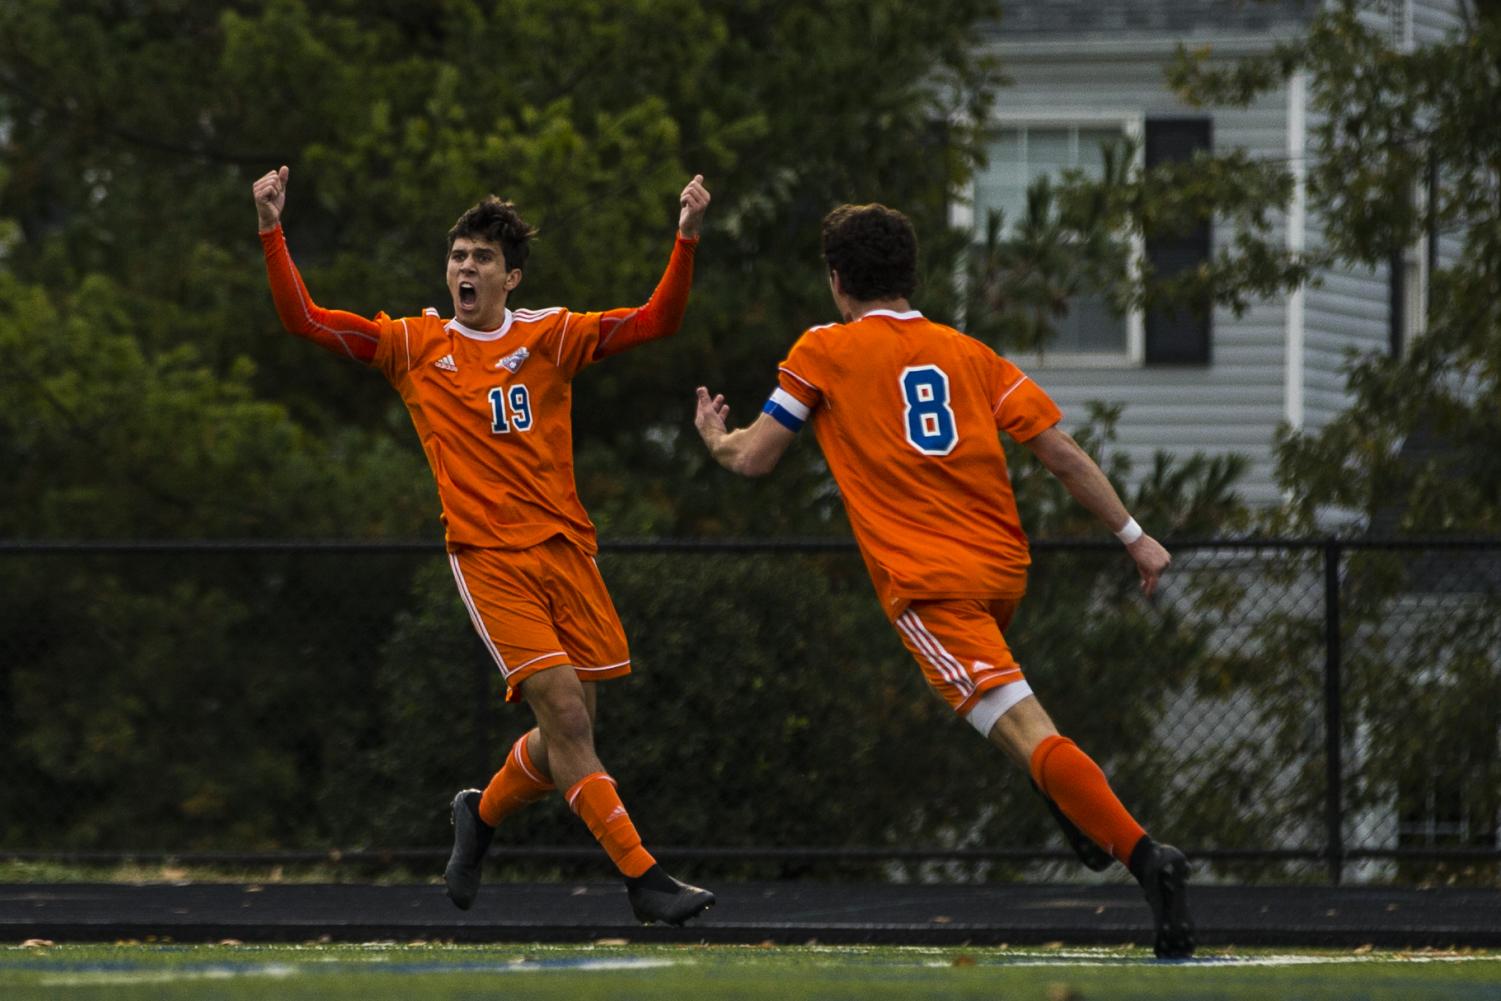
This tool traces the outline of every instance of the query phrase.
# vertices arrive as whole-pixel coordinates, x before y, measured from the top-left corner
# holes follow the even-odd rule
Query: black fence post
[[[1340,567],[1341,545],[1336,539],[1327,539],[1324,545],[1325,644],[1326,652],[1324,678],[1326,744],[1326,852],[1331,882],[1336,885],[1341,883],[1344,857],[1342,787],[1342,725]]]

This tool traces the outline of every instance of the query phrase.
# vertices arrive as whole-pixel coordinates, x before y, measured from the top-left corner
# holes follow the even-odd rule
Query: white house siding
[[[1387,269],[1325,269],[1318,274],[1319,282],[1305,292],[1304,416],[1303,431],[1316,432],[1347,406],[1346,369],[1350,352],[1385,351],[1389,344],[1389,311]],[[1322,231],[1310,223],[1309,247],[1314,250],[1322,243]]]
[[[1360,12],[1361,21],[1371,28],[1390,32],[1394,43],[1409,45],[1421,45],[1438,41],[1464,25],[1463,0],[1376,0]]]
[[[1319,431],[1347,406],[1346,381],[1350,354],[1390,350],[1390,303],[1389,270],[1385,265],[1374,268],[1342,266],[1320,270],[1304,293],[1303,430],[1311,433]],[[1324,225],[1316,214],[1308,218],[1306,246],[1311,253],[1324,247]],[[1311,136],[1322,117],[1305,107],[1306,135]],[[1306,141],[1301,152],[1311,168],[1311,152]]]
[[[1256,303],[1241,318],[1220,310],[1214,317],[1209,366],[1077,366],[1019,356],[1016,361],[1053,395],[1064,411],[1066,428],[1083,418],[1087,401],[1098,400],[1124,405],[1116,443],[1141,473],[1149,469],[1158,450],[1177,455],[1240,453],[1251,461],[1240,489],[1246,501],[1260,506],[1277,502],[1270,448],[1273,434],[1285,411],[1286,306],[1282,301]],[[1171,46],[1127,44],[1128,56],[1096,50],[1086,55],[1048,53],[1045,46],[1000,46],[1005,69],[1014,82],[1000,93],[996,115],[1000,122],[1017,115],[1035,123],[1054,117],[1059,123],[1116,112],[1145,118],[1198,116],[1209,113],[1180,104],[1165,86],[1162,66],[1171,55]],[[1242,146],[1255,155],[1283,161],[1287,156],[1285,95],[1278,91],[1246,110],[1215,110],[1212,140],[1217,151]],[[1216,242],[1226,234],[1217,229]]]
[[[1348,267],[1322,270],[1317,284],[1305,292],[1304,430],[1317,431],[1347,406],[1346,373],[1349,353],[1384,352],[1390,350],[1390,271],[1385,265],[1373,269]],[[1417,2],[1396,0],[1386,15],[1372,9],[1364,19],[1374,27],[1392,27],[1395,36],[1404,25],[1408,43],[1419,45],[1439,42],[1464,26],[1458,2]],[[1459,246],[1452,237],[1441,237],[1438,256],[1439,267],[1451,264],[1457,259]],[[1323,233],[1318,218],[1310,217],[1308,224],[1308,247],[1316,250],[1322,243]],[[1309,112],[1309,131],[1315,124],[1313,113]]]
[[[1465,10],[1472,5],[1472,0],[1428,0],[1428,2],[1415,2],[1413,8],[1414,34],[1416,44],[1436,44],[1463,30],[1466,24]],[[1459,260],[1463,245],[1463,237],[1453,231],[1440,234],[1437,255],[1439,267],[1451,266]]]
[[[1425,44],[1440,41],[1450,33],[1461,29],[1465,23],[1462,5],[1458,0],[1425,0],[1417,2],[1412,2],[1412,17],[1414,38],[1417,44]]]

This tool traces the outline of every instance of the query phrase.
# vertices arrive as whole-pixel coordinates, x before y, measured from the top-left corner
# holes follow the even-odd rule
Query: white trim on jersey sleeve
[[[1014,383],[1003,392],[993,409],[993,414],[998,414],[1006,399],[1018,388],[1030,378],[1023,373]]]

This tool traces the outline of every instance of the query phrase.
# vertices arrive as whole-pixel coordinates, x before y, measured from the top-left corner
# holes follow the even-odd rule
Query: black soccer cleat
[[[1085,835],[1062,811],[1060,807],[1033,781],[1031,786],[1043,800],[1069,844],[1084,865],[1092,871],[1101,872],[1115,863],[1114,857]]]
[[[447,894],[457,907],[466,911],[472,906],[480,888],[483,863],[496,829],[484,823],[477,813],[482,794],[479,790],[469,789],[458,793],[453,800],[451,820],[454,828],[454,845],[444,873]]]
[[[698,915],[715,903],[715,895],[710,891],[680,882],[665,872],[659,864],[655,864],[638,878],[627,878],[627,895],[635,917],[644,924],[659,922],[677,926]]]
[[[1195,948],[1193,925],[1187,908],[1186,887],[1189,868],[1184,854],[1174,847],[1157,843],[1144,836],[1133,851],[1129,868],[1140,884],[1152,911],[1154,923],[1154,954],[1161,959],[1186,959],[1193,955]]]

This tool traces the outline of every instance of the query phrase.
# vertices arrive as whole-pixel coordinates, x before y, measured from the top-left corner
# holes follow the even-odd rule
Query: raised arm
[[[733,431],[727,431],[726,420],[729,408],[722,394],[711,396],[706,387],[698,387],[695,425],[712,456],[725,468],[745,476],[753,477],[768,474],[773,470],[797,434],[765,411],[750,426]]]
[[[701,175],[695,175],[680,195],[680,209],[677,238],[665,272],[647,303],[641,307],[609,310],[603,314],[599,341],[594,353],[595,360],[616,354],[652,340],[671,335],[679,329],[685,312],[692,282],[694,256],[703,218],[710,200]]]
[[[281,218],[285,202],[289,168],[283,165],[279,170],[269,172],[253,183],[253,194],[258,214],[258,231],[262,243],[273,299],[280,321],[289,332],[313,341],[331,352],[369,363],[374,360],[381,327],[374,321],[346,311],[324,309],[312,301],[289,254],[281,225]]]
[[[1170,555],[1156,540],[1143,532],[1130,515],[1108,478],[1090,456],[1065,432],[1054,425],[1023,443],[1064,486],[1078,502],[1097,517],[1124,543],[1140,574],[1143,594],[1151,595],[1160,576],[1170,563]]]

